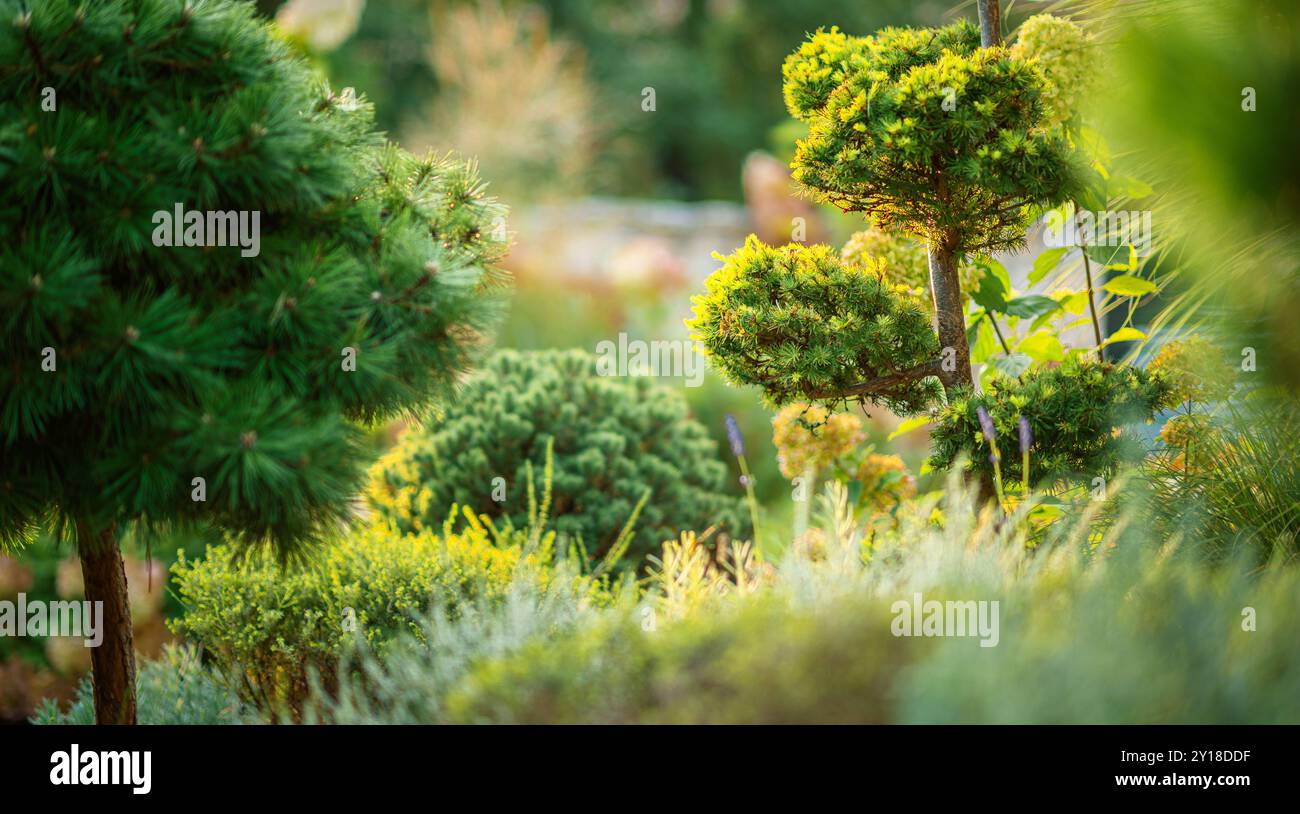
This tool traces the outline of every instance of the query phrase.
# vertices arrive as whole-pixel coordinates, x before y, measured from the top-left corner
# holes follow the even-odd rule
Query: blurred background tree
[[[740,197],[739,166],[750,151],[770,146],[773,128],[787,120],[780,96],[780,61],[810,32],[833,23],[854,31],[872,31],[887,25],[936,23],[949,9],[943,2],[808,0],[796,3],[747,2],[743,0],[660,0],[632,3],[614,0],[385,0],[363,5],[353,36],[329,51],[315,46],[337,84],[356,86],[377,104],[379,123],[408,148],[453,148],[482,156],[484,173],[508,180],[509,168],[491,166],[491,151],[458,141],[501,117],[524,126],[546,111],[554,119],[551,133],[531,134],[538,143],[525,153],[548,152],[575,162],[586,154],[592,193],[696,199]],[[259,9],[284,21],[285,8],[316,9],[315,28],[334,25],[334,11],[351,10],[358,0],[259,0]],[[508,106],[496,98],[469,98],[492,84],[513,88]],[[525,54],[495,47],[512,41],[536,56],[522,72]],[[655,89],[655,111],[642,110],[642,90]],[[454,127],[439,129],[450,109],[459,109]],[[522,132],[494,134],[498,138],[518,140]],[[483,123],[466,120],[466,112],[484,115]],[[536,177],[519,179],[536,190]],[[600,151],[592,150],[592,135],[598,136]],[[503,146],[502,159],[518,159]],[[588,122],[592,132],[574,132]]]

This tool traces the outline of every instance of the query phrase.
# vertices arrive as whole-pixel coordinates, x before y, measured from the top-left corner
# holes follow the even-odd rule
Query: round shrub
[[[732,535],[747,533],[740,525],[740,499],[724,494],[728,473],[716,445],[703,426],[690,417],[682,395],[641,377],[620,378],[598,375],[593,355],[579,350],[500,351],[466,384],[459,398],[425,428],[414,430],[374,468],[368,495],[375,509],[403,529],[413,531],[438,525],[453,502],[520,528],[529,524],[529,471],[541,501],[548,444],[554,443],[550,514],[555,531],[579,543],[593,561],[606,554],[646,493],[650,495],[637,519],[636,531],[622,562],[635,565],[682,529],[720,525]]]
[[[751,235],[742,248],[722,259],[725,265],[706,280],[707,295],[693,297],[695,315],[687,324],[726,378],[735,384],[759,385],[768,401],[778,407],[794,402],[819,400],[858,383],[903,371],[939,357],[937,338],[917,298],[899,296],[887,280],[880,262],[845,264],[826,245],[769,247]],[[937,388],[931,380],[904,380],[891,390],[873,393],[871,399],[902,415],[918,412],[934,397]]]
[[[784,62],[784,92],[791,114],[809,125],[808,136],[799,141],[792,165],[794,179],[811,194],[846,211],[867,213],[885,230],[906,233],[957,254],[984,252],[1019,246],[1024,239],[1024,208],[1065,199],[1077,180],[1078,168],[1073,149],[1058,129],[1048,127],[1055,119],[1044,98],[1047,82],[1040,68],[1006,48],[981,48],[979,32],[967,21],[935,29],[887,28],[870,37],[847,36],[836,30],[817,32]]]
[[[1003,377],[995,379],[987,392],[976,396],[962,390],[934,415],[932,467],[947,468],[961,455],[967,456],[975,470],[992,473],[991,450],[981,426],[977,410],[984,408],[994,424],[1003,479],[1018,480],[1022,477],[1022,459],[1019,447],[1019,418],[1027,419],[1032,435],[1030,447],[1030,482],[1052,482],[1071,477],[1110,474],[1124,461],[1140,459],[1144,448],[1121,430],[1128,424],[1149,420],[1169,399],[1169,386],[1163,376],[1150,374],[1137,367],[1101,362],[1076,354],[1057,367],[1027,372],[1018,379]]]

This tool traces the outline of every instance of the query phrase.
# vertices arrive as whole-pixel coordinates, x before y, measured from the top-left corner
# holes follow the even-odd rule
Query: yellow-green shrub
[[[457,531],[450,516],[439,534],[428,529],[404,534],[385,524],[372,524],[327,546],[305,562],[284,564],[266,555],[243,556],[230,545],[213,546],[201,560],[180,559],[173,569],[186,613],[172,624],[176,631],[202,644],[244,696],[269,713],[287,712],[297,715],[314,669],[328,688],[336,682],[338,660],[359,643],[379,652],[402,631],[421,636],[421,618],[434,609],[454,617],[464,601],[501,598],[510,582],[522,574],[545,583],[553,557],[553,535],[530,537],[524,532],[501,533],[466,511],[464,524]]]

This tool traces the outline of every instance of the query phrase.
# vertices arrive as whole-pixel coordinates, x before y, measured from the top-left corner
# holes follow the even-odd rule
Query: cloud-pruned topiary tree
[[[1073,147],[1054,122],[1044,102],[1045,81],[1041,71],[1000,44],[1000,37],[982,39],[975,27],[964,21],[938,29],[887,28],[870,37],[852,37],[834,28],[817,32],[784,62],[784,95],[791,114],[808,125],[808,136],[799,142],[792,166],[795,179],[806,192],[847,212],[862,212],[883,230],[926,241],[937,353],[921,360],[907,353],[881,360],[878,349],[859,348],[845,355],[845,366],[867,351],[881,363],[859,371],[866,378],[816,395],[874,400],[934,375],[947,387],[973,387],[959,269],[962,257],[1020,246],[1032,215],[1068,197],[1078,175]],[[697,307],[696,335],[723,368],[771,364],[771,353],[754,355],[754,336],[747,346],[705,329]],[[853,313],[854,301],[823,302],[821,319],[892,321],[900,305]],[[802,378],[803,357],[817,349],[784,347],[780,359],[792,360],[786,377]],[[751,276],[730,286],[765,285],[768,272],[755,267]],[[771,299],[771,307],[779,312],[796,293],[788,287]],[[815,253],[811,247],[791,249],[793,253]],[[996,19],[987,28],[996,35]]]
[[[284,556],[348,520],[350,498],[359,490],[366,462],[357,423],[415,410],[451,387],[471,362],[495,314],[502,278],[491,266],[504,250],[503,210],[485,195],[472,166],[445,159],[417,159],[388,144],[373,128],[370,107],[349,91],[333,94],[244,3],[219,0],[191,4],[168,0],[0,0],[0,473],[0,537],[19,543],[37,524],[52,520],[79,549],[88,600],[103,602],[105,636],[92,655],[96,714],[99,722],[134,723],[134,662],[126,585],[117,541],[130,523],[213,522],[251,543],[269,544]]]

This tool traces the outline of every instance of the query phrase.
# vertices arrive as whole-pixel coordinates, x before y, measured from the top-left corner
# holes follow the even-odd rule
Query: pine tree
[[[503,278],[491,265],[504,249],[503,209],[485,195],[472,164],[407,155],[374,132],[370,106],[349,90],[332,93],[244,3],[231,0],[0,0],[0,472],[0,544],[18,545],[45,521],[78,546],[88,600],[103,602],[105,639],[92,655],[97,721],[132,724],[135,714],[132,634],[119,542],[128,527],[155,529],[176,523],[214,522],[250,546],[269,546],[287,558],[347,521],[367,463],[361,424],[417,409],[447,390],[473,361],[499,305]]]

